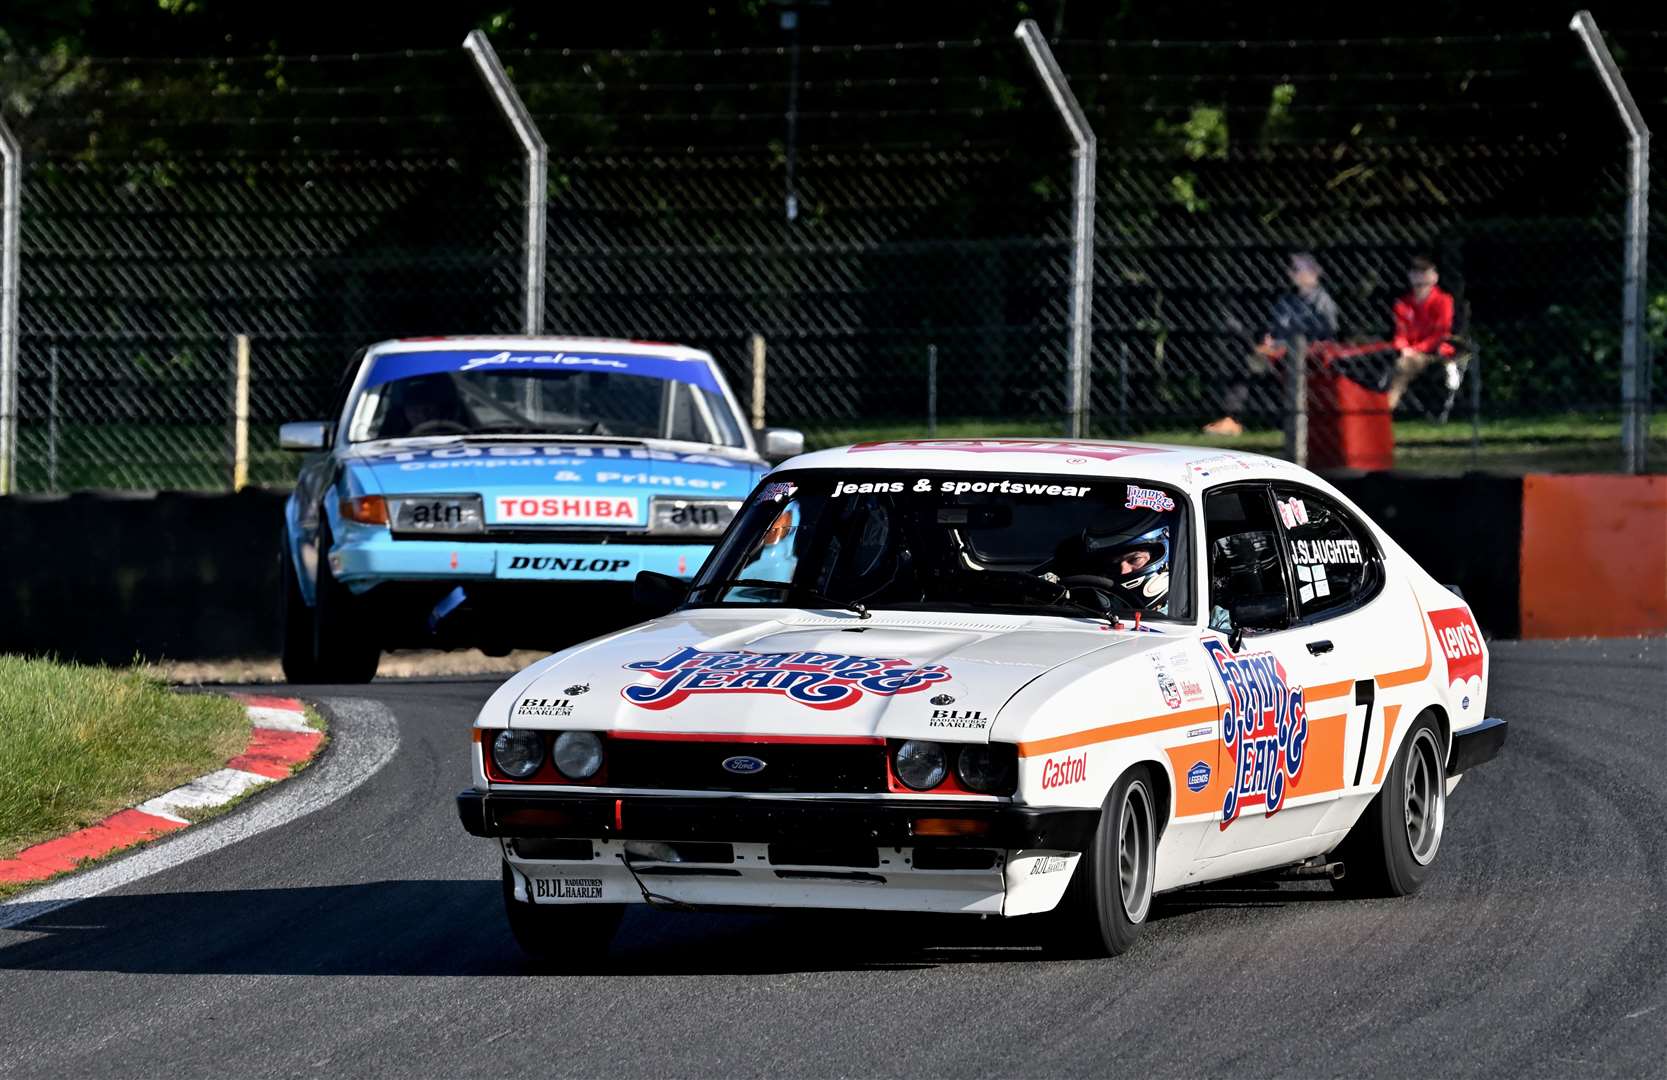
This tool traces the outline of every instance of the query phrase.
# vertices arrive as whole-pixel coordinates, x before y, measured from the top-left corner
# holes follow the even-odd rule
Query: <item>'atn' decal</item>
[[[657,710],[673,707],[693,695],[749,693],[779,694],[808,707],[829,710],[853,706],[865,693],[886,696],[916,692],[953,677],[944,665],[919,665],[907,659],[867,657],[821,652],[758,653],[743,651],[705,651],[685,646],[662,659],[638,661],[625,665],[628,670],[646,672],[660,681],[653,685],[630,685],[621,691],[625,700],[640,707]]]
[[[1223,714],[1222,743],[1235,756],[1230,785],[1223,803],[1221,829],[1231,824],[1247,806],[1263,805],[1270,816],[1282,807],[1288,786],[1300,777],[1309,730],[1303,689],[1291,685],[1282,663],[1270,652],[1235,655],[1223,641],[1213,638],[1203,642],[1230,700]]]
[[[1466,682],[1472,678],[1480,679],[1483,673],[1483,647],[1480,633],[1470,612],[1463,607],[1428,612],[1428,617],[1447,664],[1449,684]]]

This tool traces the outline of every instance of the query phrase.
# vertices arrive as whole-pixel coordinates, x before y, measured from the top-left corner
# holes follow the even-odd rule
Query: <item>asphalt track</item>
[[[467,783],[467,726],[493,682],[410,682],[306,692],[310,697],[371,696],[397,720],[400,744],[386,765],[339,801],[143,878],[0,932],[0,1076],[376,1075],[1129,1075],[1667,1075],[1667,641],[1496,643],[1491,710],[1514,724],[1504,757],[1469,776],[1454,794],[1437,872],[1419,896],[1401,901],[1340,901],[1322,884],[1247,882],[1160,897],[1144,940],[1116,961],[1046,960],[1019,922],[853,916],[673,914],[634,910],[606,962],[580,974],[539,975],[528,970],[502,923],[493,848],[460,831],[451,796]],[[338,754],[358,730],[344,722]]]

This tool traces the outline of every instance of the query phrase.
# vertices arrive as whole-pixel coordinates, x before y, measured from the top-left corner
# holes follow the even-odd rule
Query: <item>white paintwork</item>
[[[266,706],[248,706],[247,711],[253,726],[302,733],[311,733],[316,730],[308,725],[303,712]]]
[[[1151,482],[1187,493],[1194,523],[1203,522],[1203,495],[1212,487],[1246,480],[1298,484],[1335,500],[1366,525],[1381,554],[1385,584],[1373,599],[1348,613],[1284,631],[1247,635],[1236,658],[1271,652],[1283,665],[1291,687],[1302,689],[1309,720],[1309,760],[1276,815],[1250,807],[1224,828],[1222,809],[1188,798],[1187,773],[1202,763],[1213,779],[1199,797],[1217,791],[1231,762],[1222,743],[1222,713],[1231,696],[1205,646],[1226,636],[1209,628],[1201,597],[1190,625],[1167,620],[1113,630],[1091,618],[876,611],[866,621],[851,613],[783,608],[703,609],[680,612],[553,655],[508,679],[482,708],[475,726],[697,733],[858,736],[1020,744],[1019,804],[1100,808],[1116,780],[1136,765],[1152,770],[1169,794],[1154,883],[1158,891],[1296,862],[1334,849],[1375,796],[1414,719],[1434,709],[1453,733],[1480,724],[1486,712],[1487,651],[1477,638],[1482,677],[1449,683],[1443,648],[1428,613],[1468,611],[1466,604],[1435,581],[1343,494],[1318,476],[1280,460],[1214,449],[1057,440],[925,440],[820,451],[787,461],[781,470],[921,470],[1004,476],[1035,473]],[[865,697],[846,708],[817,711],[777,694],[696,696],[660,711],[626,702],[621,691],[655,679],[625,665],[665,657],[685,645],[707,651],[818,651],[906,660],[949,668],[956,708],[978,710],[989,720],[983,728],[951,730],[931,726],[934,691]],[[984,883],[995,891],[958,910],[998,909],[1010,915],[1051,909],[1074,870],[1030,875],[1034,852],[1008,852],[1003,882]],[[685,893],[683,879],[668,880],[654,890],[688,901],[766,906],[811,904],[802,890],[754,874],[742,879],[709,879]],[[840,892],[853,906],[946,908],[912,890],[884,899],[890,884]],[[526,699],[567,699],[570,712],[558,718],[515,714]],[[1370,730],[1354,695],[1358,681],[1375,687]],[[1194,540],[1192,581],[1208,582],[1204,546]],[[1176,704],[1160,689],[1159,666],[1184,690]],[[476,788],[490,791],[478,744],[473,755]],[[1305,646],[1319,637],[1333,641],[1335,651],[1314,657]],[[1048,750],[1049,740],[1079,741],[1062,750]],[[1064,765],[1076,780],[1051,784]],[[1342,782],[1323,786],[1332,771]]]

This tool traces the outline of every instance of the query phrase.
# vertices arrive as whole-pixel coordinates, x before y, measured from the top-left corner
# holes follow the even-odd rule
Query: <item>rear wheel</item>
[[[1137,940],[1151,908],[1155,875],[1157,809],[1150,774],[1143,766],[1121,776],[1103,805],[1100,823],[1055,914],[1055,941],[1061,950],[1074,955],[1113,956],[1128,950]]]
[[[320,528],[316,594],[313,618],[313,649],[315,678],[319,681],[333,683],[365,683],[374,679],[380,660],[380,645],[362,611],[362,604],[334,576],[328,558],[331,539],[327,528]]]
[[[1444,740],[1433,716],[1422,714],[1409,731],[1382,788],[1337,851],[1344,867],[1344,876],[1333,883],[1336,890],[1347,895],[1390,897],[1411,895],[1421,887],[1437,856],[1444,827],[1446,785]]]
[[[515,874],[506,860],[502,865],[502,891],[505,910],[511,932],[520,948],[532,958],[546,964],[557,965],[595,959],[605,955],[624,914],[624,904],[567,904],[541,905],[516,899],[514,891]]]

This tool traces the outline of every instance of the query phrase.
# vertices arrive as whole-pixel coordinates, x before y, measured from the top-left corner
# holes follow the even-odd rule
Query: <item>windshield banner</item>
[[[669,357],[581,352],[534,352],[522,353],[481,349],[437,352],[405,352],[380,354],[376,357],[366,381],[366,388],[409,377],[436,373],[580,371],[611,373],[684,382],[715,394],[720,393],[710,365],[697,360],[682,360]]]

